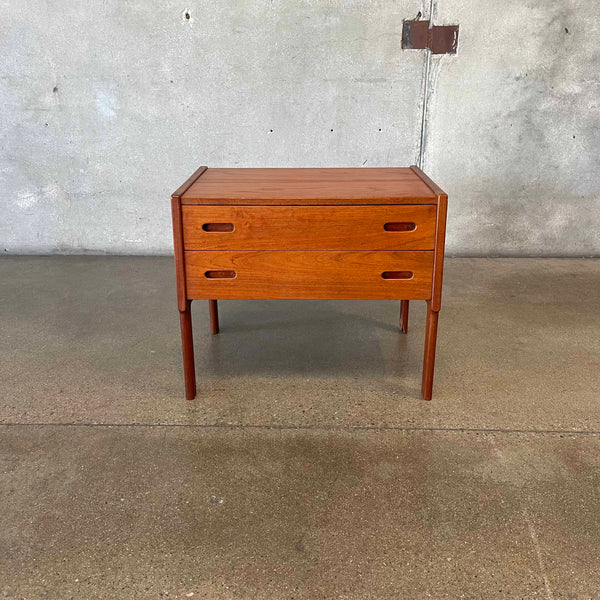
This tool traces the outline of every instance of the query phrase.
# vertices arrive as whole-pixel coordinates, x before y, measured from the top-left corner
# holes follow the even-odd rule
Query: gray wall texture
[[[600,255],[600,2],[596,0],[282,0],[108,0],[82,3],[65,0],[3,0],[0,10],[0,245],[4,253],[94,253],[161,254],[172,252],[169,194],[199,166],[400,166],[418,163],[450,194],[448,252],[455,255]],[[401,50],[402,22],[420,13],[438,24],[460,24],[460,44],[457,56],[432,56],[424,51]]]

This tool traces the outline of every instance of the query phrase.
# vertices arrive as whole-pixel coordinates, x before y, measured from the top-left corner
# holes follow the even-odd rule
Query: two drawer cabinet
[[[428,306],[422,390],[423,399],[431,399],[438,313],[440,309],[447,196],[417,168],[323,169],[208,169],[202,166],[172,197],[172,204],[178,303],[181,321],[186,397],[194,398],[196,393],[190,303],[195,299],[209,300],[212,333],[218,333],[218,299],[393,299],[401,301],[400,330],[407,332],[409,300],[426,300]]]

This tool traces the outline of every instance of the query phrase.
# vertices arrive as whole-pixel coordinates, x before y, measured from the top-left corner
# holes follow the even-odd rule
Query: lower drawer
[[[187,297],[193,299],[431,299],[433,251],[373,251],[369,252],[351,251],[185,251],[185,264]]]

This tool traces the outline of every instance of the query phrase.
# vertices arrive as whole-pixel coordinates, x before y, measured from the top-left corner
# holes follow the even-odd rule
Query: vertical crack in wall
[[[423,160],[426,146],[427,126],[427,116],[429,102],[431,81],[431,68],[432,54],[430,50],[425,50],[425,58],[423,78],[423,94],[419,149],[417,159],[417,166],[423,169]],[[430,27],[433,26],[434,19],[438,0],[425,0],[426,5],[428,1],[429,7],[423,6],[424,13],[423,19],[430,19]]]
[[[426,125],[429,91],[429,75],[431,64],[431,53],[428,49],[425,53],[426,54],[425,61],[423,79],[423,89],[422,93],[423,97],[422,103],[421,126],[420,130],[419,149],[417,159],[417,166],[422,169],[423,165],[423,157],[426,141]]]

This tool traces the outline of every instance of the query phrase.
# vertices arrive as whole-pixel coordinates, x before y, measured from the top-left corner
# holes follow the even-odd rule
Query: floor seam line
[[[533,434],[600,435],[600,430],[530,429],[502,428],[460,428],[426,427],[343,425],[338,426],[263,424],[227,424],[223,423],[201,424],[161,423],[154,424],[150,423],[79,423],[65,422],[61,423],[53,422],[0,422],[0,427],[52,427],[125,428],[175,428],[186,429],[250,429],[331,431],[367,431],[396,432],[482,433]]]

